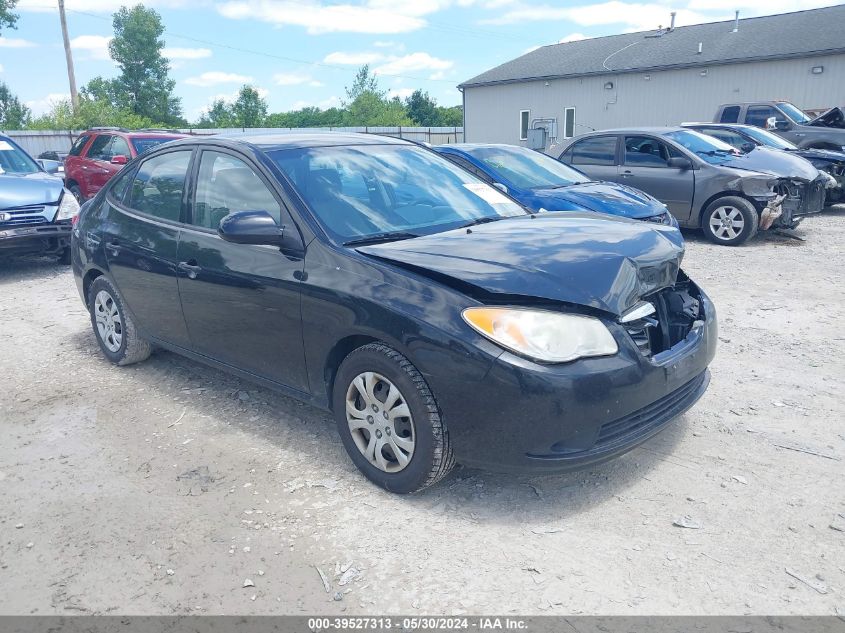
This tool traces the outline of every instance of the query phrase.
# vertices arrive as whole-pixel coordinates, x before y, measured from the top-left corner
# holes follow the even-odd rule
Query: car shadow
[[[321,464],[319,473],[305,473],[294,467],[279,470],[278,486],[286,488],[312,476],[316,481],[337,479],[338,485],[333,494],[343,494],[352,499],[369,498],[372,504],[401,502],[425,512],[433,511],[454,514],[456,519],[507,524],[522,523],[535,526],[586,511],[607,501],[624,495],[625,491],[666,461],[675,467],[698,468],[697,464],[672,453],[688,432],[687,417],[681,416],[655,437],[621,457],[582,470],[555,475],[532,475],[488,472],[458,466],[450,476],[423,492],[403,497],[386,492],[367,481],[357,470],[345,452],[336,430],[332,413],[170,352],[157,349],[148,361],[126,368],[113,367],[102,356],[92,333],[88,329],[72,334],[71,346],[81,355],[91,357],[104,371],[131,372],[124,385],[128,392],[161,393],[162,403],[179,397],[179,407],[185,407],[196,416],[226,420],[227,427],[278,447],[299,446],[303,451],[314,450]],[[248,402],[239,402],[239,393],[248,393]],[[540,526],[538,530],[557,530],[555,526]]]
[[[27,255],[14,256],[10,255],[0,255],[0,285],[25,281],[29,281],[41,278],[49,278],[64,274],[70,270],[69,266],[57,264],[57,256]]]
[[[791,232],[797,237],[791,237],[787,234],[778,232],[774,230],[760,231],[756,235],[740,246],[722,246],[714,243],[704,236],[700,230],[690,229],[682,229],[682,233],[686,243],[699,244],[722,248],[762,248],[767,247],[773,244],[777,245],[798,246],[802,244],[807,238],[806,231],[801,224],[796,229]]]

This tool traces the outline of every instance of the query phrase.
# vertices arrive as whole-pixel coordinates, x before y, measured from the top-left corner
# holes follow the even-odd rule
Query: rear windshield
[[[511,183],[518,188],[527,189],[562,187],[590,180],[587,176],[551,157],[526,148],[512,147],[483,147],[469,149],[468,153],[482,163],[495,180]]]
[[[362,145],[310,148],[272,151],[267,153],[291,181],[319,221],[331,235],[343,242],[392,233],[402,233],[404,238],[434,233],[455,228],[476,220],[497,220],[505,217],[525,215],[526,211],[498,190],[432,152],[415,146],[397,145]]]
[[[144,137],[140,138],[130,138],[130,141],[137,155],[140,155],[152,149],[157,146],[170,141],[175,140],[180,137]]]
[[[13,174],[26,174],[39,172],[41,170],[37,163],[15,144],[8,140],[0,139],[0,174],[4,173]]]

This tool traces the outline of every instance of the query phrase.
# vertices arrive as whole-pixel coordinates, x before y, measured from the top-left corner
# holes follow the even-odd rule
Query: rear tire
[[[757,233],[759,225],[759,216],[756,209],[752,203],[745,199],[737,196],[725,196],[715,200],[709,204],[702,215],[701,227],[706,237],[716,244],[730,246],[741,245]]]
[[[151,347],[148,342],[139,337],[136,327],[130,315],[126,312],[120,294],[106,277],[100,276],[91,284],[88,294],[88,304],[91,321],[95,336],[105,357],[114,364],[122,366],[128,365],[146,360],[151,355]]]
[[[449,436],[434,397],[422,375],[406,357],[385,344],[373,343],[354,350],[342,362],[335,378],[332,397],[333,408],[340,436],[351,459],[368,479],[389,491],[404,494],[416,492],[434,484],[447,475],[455,464]]]

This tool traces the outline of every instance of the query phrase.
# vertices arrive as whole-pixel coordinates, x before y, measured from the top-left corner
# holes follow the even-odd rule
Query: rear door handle
[[[197,275],[201,272],[202,268],[197,264],[196,260],[193,259],[186,262],[178,262],[178,269],[183,271],[187,273],[188,278],[192,279],[196,279]]]
[[[627,170],[621,173],[621,177],[623,177],[624,178],[633,176],[633,174],[631,171]]]

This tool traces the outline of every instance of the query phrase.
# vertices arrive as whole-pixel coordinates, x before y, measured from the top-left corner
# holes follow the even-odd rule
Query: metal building
[[[806,110],[845,105],[845,4],[831,7],[770,16],[678,27],[671,26],[654,31],[631,33],[544,46],[472,78],[458,87],[463,91],[466,141],[471,142],[497,142],[537,146],[549,144],[596,129],[624,126],[674,125],[684,121],[710,121],[721,103],[776,99],[789,101]]]

